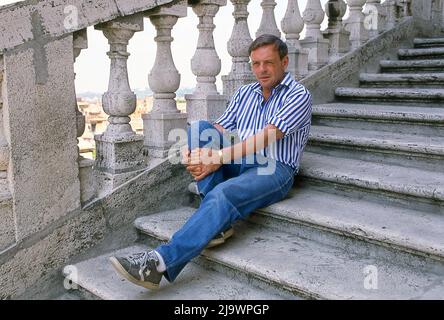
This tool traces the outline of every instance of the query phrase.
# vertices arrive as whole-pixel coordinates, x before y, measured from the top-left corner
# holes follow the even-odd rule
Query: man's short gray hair
[[[274,45],[279,54],[281,60],[286,56],[288,55],[288,48],[286,44],[281,39],[276,36],[269,34],[263,34],[254,40],[251,44],[249,48],[249,55],[251,55],[252,54],[250,53],[258,48],[268,45]]]

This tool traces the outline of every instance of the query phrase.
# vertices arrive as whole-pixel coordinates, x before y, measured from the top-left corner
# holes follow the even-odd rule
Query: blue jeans
[[[165,278],[170,282],[174,281],[180,272],[191,259],[197,256],[216,235],[230,227],[234,222],[240,219],[245,219],[256,209],[270,205],[283,199],[291,188],[296,170],[289,166],[275,160],[264,158],[259,155],[241,159],[240,163],[224,164],[220,168],[197,183],[202,200],[200,206],[182,227],[176,232],[168,243],[160,246],[155,249],[163,258],[166,265]],[[217,149],[229,145],[229,141],[224,141],[223,135],[210,123],[206,121],[196,121],[188,129],[188,146],[190,150],[199,147],[210,147]],[[210,135],[202,134],[204,131]]]

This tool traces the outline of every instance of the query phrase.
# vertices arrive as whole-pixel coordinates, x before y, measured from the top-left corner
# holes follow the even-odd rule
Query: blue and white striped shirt
[[[299,165],[303,152],[303,150],[308,140],[311,123],[312,103],[312,99],[311,95],[307,89],[292,78],[291,74],[287,72],[283,80],[273,89],[271,94],[267,101],[265,101],[262,93],[262,88],[258,82],[242,86],[236,91],[224,113],[214,122],[220,125],[225,129],[231,131],[237,129],[239,137],[242,141],[262,130],[267,124],[271,124],[275,126],[284,133],[284,137],[261,151],[262,155],[274,159],[290,166],[295,169],[299,169]]]

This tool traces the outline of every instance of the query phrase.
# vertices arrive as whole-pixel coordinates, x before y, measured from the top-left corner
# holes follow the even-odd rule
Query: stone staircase
[[[107,259],[113,252],[76,264],[78,273],[75,279],[88,298],[113,299],[298,299],[303,298],[326,299],[444,299],[444,91],[441,87],[444,80],[444,38],[431,39],[414,39],[414,49],[399,49],[399,61],[381,61],[381,74],[361,74],[359,88],[336,88],[336,102],[314,106],[312,134],[302,162],[302,169],[288,197],[279,203],[256,211],[248,220],[236,223],[234,236],[224,245],[204,251],[179,276],[173,285],[163,280],[160,291],[152,292],[122,280],[114,271]],[[134,252],[167,241],[192,213],[194,207],[184,207],[139,218],[134,223],[140,234],[139,242],[133,247],[123,249],[116,254]]]

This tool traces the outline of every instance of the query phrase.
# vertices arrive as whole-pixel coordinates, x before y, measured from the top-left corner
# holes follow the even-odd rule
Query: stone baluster
[[[180,75],[174,64],[171,48],[172,37],[171,32],[179,17],[185,17],[187,12],[187,5],[186,1],[182,1],[172,6],[163,6],[147,13],[157,32],[155,39],[157,46],[157,51],[154,65],[148,77],[149,85],[154,94],[153,107],[152,112],[142,115],[144,131],[145,145],[151,157],[162,158],[168,156],[169,151],[175,142],[169,139],[170,132],[175,129],[182,130],[185,132],[187,123],[187,113],[181,113],[177,108],[175,97],[180,84]]]
[[[79,157],[78,158],[81,202],[84,204],[93,199],[96,195],[96,181],[93,170],[94,160],[85,158],[80,154],[80,150],[78,146]],[[88,48],[87,35],[87,29],[83,29],[73,33],[73,42],[74,64],[76,59],[80,54],[82,50]],[[85,117],[79,110],[76,99],[74,102],[74,107],[76,114],[77,138],[80,138],[83,134],[85,130]],[[76,98],[75,88],[74,86],[74,95]],[[76,73],[74,73],[74,80],[76,76]]]
[[[260,3],[263,10],[262,17],[259,28],[256,33],[256,37],[265,34],[271,34],[276,36],[280,38],[281,34],[277,26],[274,13],[274,9],[277,3],[273,0],[264,0]]]
[[[288,47],[289,62],[288,71],[297,79],[301,79],[308,74],[308,58],[309,50],[301,47],[299,39],[304,26],[304,22],[301,16],[297,0],[288,0],[288,3],[285,15],[281,23],[282,31],[285,33],[286,43]]]
[[[367,0],[346,0],[350,10],[349,17],[345,23],[346,27],[346,30],[350,32],[350,41],[352,50],[356,49],[364,43],[369,39],[368,32],[364,26],[364,22],[365,18],[363,12],[363,7]]]
[[[306,24],[306,36],[301,42],[302,47],[309,49],[308,66],[308,70],[316,70],[328,63],[328,47],[329,41],[324,38],[320,30],[320,26],[324,18],[324,12],[322,9],[320,0],[309,0],[303,13],[303,19]]]
[[[250,67],[248,49],[252,41],[247,23],[247,19],[249,14],[247,9],[248,5],[251,0],[231,0],[234,6],[234,10],[233,14],[235,21],[231,36],[228,43],[228,51],[232,58],[232,65],[230,73],[226,76],[222,76],[223,84],[223,93],[230,99],[236,90],[242,85],[256,81]]]
[[[197,78],[197,83],[196,88],[193,94],[185,95],[187,103],[188,122],[203,119],[211,121],[216,120],[223,112],[225,108],[227,97],[219,94],[216,85],[216,76],[221,72],[221,61],[215,49],[213,34],[215,27],[213,20],[218,11],[220,6],[226,5],[226,0],[204,0],[192,6],[193,10],[199,18],[199,22],[198,26],[199,32],[199,37],[196,51],[191,61],[191,68],[193,73]]]
[[[326,13],[329,18],[328,28],[323,32],[324,36],[329,40],[329,63],[336,61],[340,56],[348,52],[350,49],[349,41],[350,33],[345,30],[343,26],[342,19],[345,14],[347,6],[343,0],[330,0],[325,4],[325,9]]]
[[[145,165],[145,160],[143,154],[143,136],[135,134],[131,127],[129,115],[136,110],[136,96],[130,89],[128,77],[127,60],[130,55],[127,51],[127,44],[136,31],[143,31],[143,15],[134,15],[121,18],[95,26],[96,29],[101,30],[107,39],[111,49],[107,54],[111,60],[108,91],[102,96],[102,102],[105,113],[109,115],[108,121],[109,123],[104,133],[95,136],[96,146],[96,157],[95,168],[98,174],[99,192],[105,193],[126,181],[138,173]]]
[[[373,38],[379,35],[379,32],[384,30],[383,24],[385,17],[381,4],[381,0],[367,0],[366,7],[365,5],[364,12],[365,16],[364,21],[364,26],[368,31],[369,38]]]

